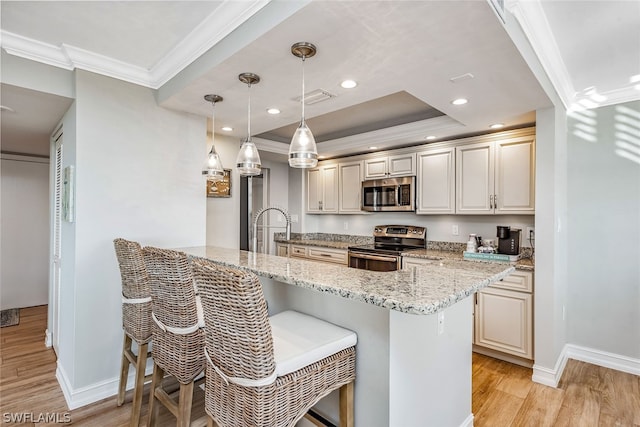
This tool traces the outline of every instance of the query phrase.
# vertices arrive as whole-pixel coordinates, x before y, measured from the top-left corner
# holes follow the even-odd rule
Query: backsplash
[[[373,236],[350,235],[342,234],[320,233],[291,233],[291,240],[316,240],[352,243],[355,245],[373,244]],[[279,232],[281,233],[274,233],[274,239],[285,240],[285,233]]]

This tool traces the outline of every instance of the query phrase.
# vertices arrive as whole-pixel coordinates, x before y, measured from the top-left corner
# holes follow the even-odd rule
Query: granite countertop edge
[[[514,271],[514,267],[507,264],[496,265],[487,263],[475,270],[466,262],[454,260],[444,260],[434,267],[427,266],[414,269],[385,273],[354,269],[339,265],[330,265],[309,260],[291,258],[213,247],[194,247],[192,248],[178,248],[193,258],[203,258],[221,265],[251,272],[259,276],[300,287],[409,314],[424,315],[433,314],[466,298],[488,285],[505,277]]]

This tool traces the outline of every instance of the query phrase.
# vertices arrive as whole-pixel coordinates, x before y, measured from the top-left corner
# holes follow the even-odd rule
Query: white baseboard
[[[460,427],[473,427],[473,424],[474,418],[473,414],[470,414],[463,422]]]
[[[640,359],[631,358],[626,356],[616,354],[576,345],[568,344],[567,346],[567,357],[571,359],[577,360],[593,364],[599,366],[640,376]]]
[[[51,332],[47,329],[45,331],[45,346],[48,348],[52,347],[52,336]]]
[[[532,381],[553,387],[557,387],[568,360],[572,359],[590,363],[594,365],[603,367],[636,375],[640,375],[640,359],[638,359],[572,344],[566,344],[562,350],[553,369],[546,368],[538,365],[533,365]]]
[[[56,377],[64,395],[69,411],[101,400],[109,397],[114,396],[118,393],[119,377],[117,377],[87,386],[74,389],[72,386],[68,376],[61,365],[58,360],[56,372]],[[135,380],[135,370],[131,368],[127,382],[127,391],[133,388]],[[147,361],[147,366],[145,371],[145,375],[151,375],[153,368],[153,361],[150,357]]]

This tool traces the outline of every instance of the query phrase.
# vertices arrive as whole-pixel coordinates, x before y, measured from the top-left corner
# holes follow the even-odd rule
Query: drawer
[[[346,265],[348,261],[347,251],[336,249],[335,250],[322,248],[318,248],[309,247],[307,250],[307,258],[310,259],[322,261],[342,264]]]
[[[516,270],[516,271],[512,273],[503,279],[492,284],[488,287],[497,288],[529,293],[533,292],[533,273],[528,271],[520,271]]]
[[[291,251],[290,255],[291,257],[295,257],[306,258],[307,256],[307,247],[303,246],[299,246],[291,245]]]

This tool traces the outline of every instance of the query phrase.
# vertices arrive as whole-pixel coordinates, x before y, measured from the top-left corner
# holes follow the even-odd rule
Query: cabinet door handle
[[[498,209],[498,204],[497,199],[498,201],[497,195],[494,195],[494,208],[497,209]]]
[[[493,209],[493,195],[490,195],[490,209]]]

